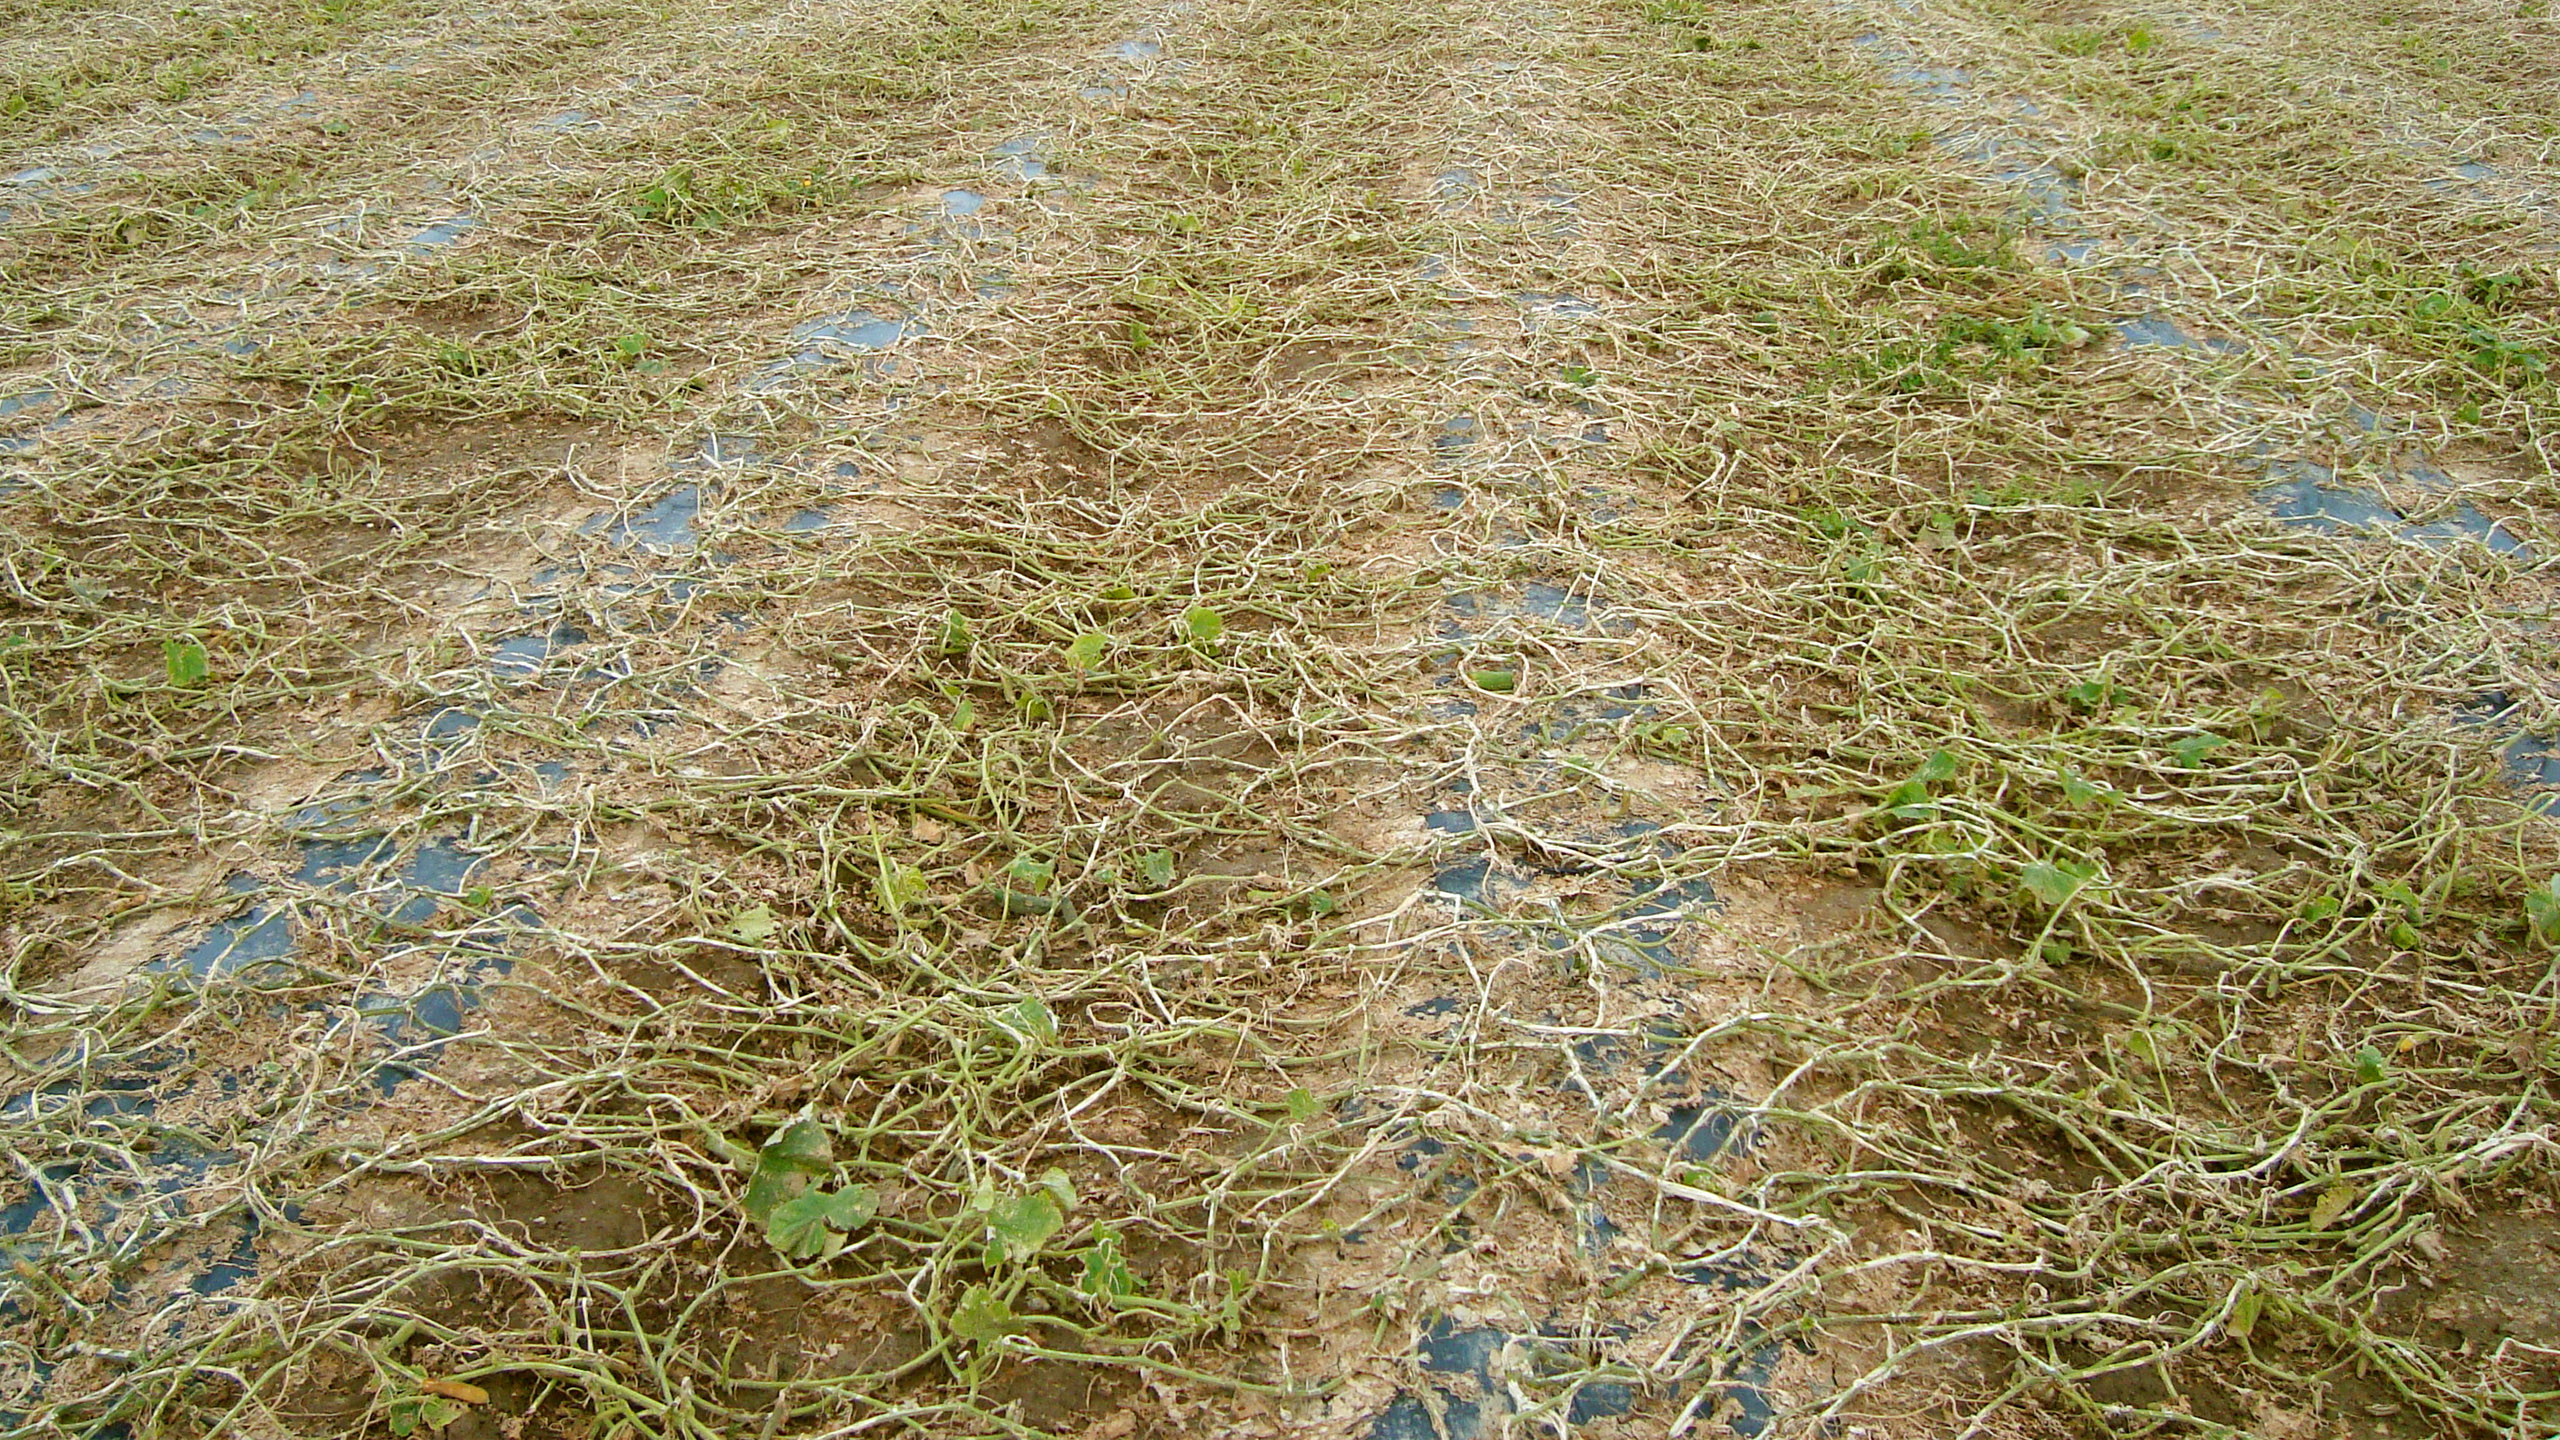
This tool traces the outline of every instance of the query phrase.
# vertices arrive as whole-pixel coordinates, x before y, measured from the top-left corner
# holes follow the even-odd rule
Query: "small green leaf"
[[[1469,672],[1469,681],[1479,689],[1494,693],[1513,693],[1516,689],[1518,680],[1517,671],[1509,669],[1483,669]]]
[[[929,892],[927,877],[919,867],[897,862],[890,866],[882,878],[880,887],[883,907],[893,913],[900,913],[923,902]]]
[[[1047,1189],[998,1201],[988,1219],[992,1249],[999,1250],[1005,1258],[1019,1262],[1038,1254],[1042,1247],[1064,1227],[1064,1216],[1058,1201]]]
[[[1925,785],[1939,784],[1954,779],[1959,766],[1956,758],[1948,751],[1941,749],[1930,754],[1912,777],[1915,782]]]
[[[1054,881],[1055,865],[1036,856],[1019,856],[1008,865],[1006,873],[1010,884],[1017,888],[1030,893],[1039,893],[1047,890]]]
[[[843,1235],[827,1225],[827,1197],[813,1193],[800,1196],[777,1205],[766,1221],[766,1235],[769,1242],[786,1257],[795,1260],[830,1258],[844,1243]]]
[[[2182,769],[2199,769],[2208,755],[2229,742],[2223,738],[2209,733],[2185,737],[2167,746],[2169,754]]]
[[[768,1240],[786,1256],[796,1260],[830,1257],[842,1248],[846,1235],[870,1223],[877,1213],[877,1195],[869,1186],[855,1185],[833,1192],[804,1194],[777,1206],[765,1225]]]
[[[2299,906],[2299,913],[2305,921],[2316,922],[2325,921],[2339,914],[2343,907],[2339,898],[2333,894],[2321,893],[2308,898]]]
[[[2122,1038],[2127,1050],[2143,1063],[2156,1069],[2159,1065],[2159,1054],[2156,1042],[2149,1031],[2137,1028],[2127,1031]]]
[[[2547,946],[2560,947],[2560,875],[2555,875],[2527,893],[2524,904],[2529,925],[2535,938]]]
[[[1054,1044],[1059,1036],[1053,1014],[1038,997],[1027,997],[999,1013],[997,1022],[1019,1038],[1039,1044]]]
[[[209,657],[203,646],[191,638],[164,640],[164,654],[167,675],[170,685],[183,688],[201,685],[209,675]]]
[[[1577,388],[1588,388],[1597,383],[1599,377],[1596,371],[1586,366],[1578,364],[1569,364],[1562,368],[1562,377],[1566,383]]]
[[[403,1395],[389,1402],[385,1417],[386,1426],[395,1437],[417,1434],[421,1429],[440,1430],[453,1424],[468,1413],[468,1407],[459,1401],[446,1397],[430,1395]]]
[[[1314,1117],[1319,1107],[1316,1097],[1306,1087],[1297,1087],[1290,1090],[1284,1098],[1290,1122],[1302,1123]]]
[[[1110,639],[1107,634],[1097,631],[1089,631],[1077,636],[1067,647],[1067,655],[1072,666],[1079,670],[1090,670],[1098,664],[1109,647]]]
[[[984,1344],[999,1340],[1017,1328],[1016,1318],[1008,1303],[983,1284],[973,1284],[966,1289],[949,1317],[948,1325],[953,1334],[962,1339]]]
[[[727,937],[744,945],[761,946],[773,937],[778,928],[777,918],[770,907],[760,904],[739,911],[725,930]]]
[[[1172,851],[1160,848],[1149,852],[1139,859],[1139,872],[1142,879],[1151,889],[1160,891],[1169,888],[1175,879],[1177,861]]]
[[[1101,594],[1102,600],[1114,602],[1125,602],[1135,598],[1135,590],[1126,583],[1119,583],[1106,588]]]
[[[2381,1084],[2387,1077],[2385,1058],[2382,1051],[2369,1043],[2359,1050],[2354,1059],[2354,1067],[2359,1084]]]
[[[2024,867],[2021,878],[2025,886],[2045,906],[2059,908],[2094,877],[2097,867],[2086,863],[2059,859],[2054,861],[2032,863]]]
[[[2249,1338],[2263,1310],[2264,1299],[2261,1293],[2252,1288],[2246,1290],[2234,1301],[2226,1328],[2233,1337],[2244,1341]]]
[[[946,656],[955,656],[968,653],[972,645],[972,636],[964,618],[957,611],[947,613],[940,632],[939,643],[940,652]]]
[[[2120,797],[2110,786],[2086,780],[2075,771],[2064,773],[2062,784],[2066,804],[2080,806],[2115,800]]]
[[[1193,643],[1205,646],[1216,642],[1223,633],[1224,623],[1218,611],[1205,606],[1195,605],[1184,610],[1183,621],[1187,635]]]
[[[1087,1295],[1107,1302],[1126,1298],[1138,1293],[1138,1281],[1121,1254],[1115,1234],[1107,1230],[1097,1231],[1093,1244],[1078,1253],[1083,1263],[1083,1272],[1076,1287]]]
[[[832,1142],[825,1128],[813,1120],[803,1119],[790,1123],[761,1150],[742,1206],[749,1220],[765,1224],[780,1205],[805,1193],[813,1183],[833,1169]]]
[[[965,697],[955,703],[952,715],[952,728],[963,733],[969,731],[974,725],[975,718],[974,705]]]
[[[2082,711],[2096,711],[2106,708],[2114,702],[2118,693],[2113,685],[2101,680],[2090,680],[2066,687],[2061,694],[2067,703]]]

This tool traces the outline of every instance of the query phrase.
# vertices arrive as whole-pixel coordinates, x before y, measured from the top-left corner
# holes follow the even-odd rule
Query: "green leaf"
[[[1183,621],[1188,637],[1193,643],[1205,646],[1216,642],[1224,632],[1223,620],[1217,611],[1205,606],[1195,605],[1184,610]]]
[[[2191,769],[2201,768],[2205,757],[2229,742],[2222,737],[2207,733],[2183,738],[2167,746],[2168,753],[2182,768]]]
[[[2075,771],[2067,771],[2061,780],[2066,803],[2076,807],[2105,801],[2112,801],[2119,798],[2116,791],[2102,783],[2094,783],[2086,780]]]
[[[1290,1090],[1284,1099],[1289,1119],[1294,1123],[1302,1123],[1314,1117],[1320,1107],[1316,1098],[1306,1087],[1297,1087]]]
[[[164,640],[164,655],[169,684],[178,687],[192,687],[203,683],[209,675],[209,657],[203,646],[191,638]]]
[[[1941,749],[1932,752],[1912,776],[1913,781],[1925,785],[1939,784],[1954,779],[1959,766],[1956,758],[1948,751]]]
[[[1229,1291],[1220,1304],[1220,1326],[1231,1339],[1240,1334],[1243,1308],[1250,1289],[1251,1279],[1250,1273],[1239,1267],[1229,1267],[1222,1272]]]
[[[845,1235],[868,1224],[877,1214],[877,1195],[869,1186],[853,1185],[831,1193],[811,1192],[777,1205],[765,1226],[768,1239],[783,1255],[796,1260],[830,1257],[842,1248]]]
[[[869,1224],[878,1214],[878,1195],[871,1187],[866,1185],[849,1185],[826,1196],[826,1222],[833,1226],[849,1232]]]
[[[1006,873],[1010,884],[1026,892],[1037,893],[1047,890],[1055,879],[1055,865],[1051,862],[1027,855],[1017,858],[1008,865]]]
[[[2528,891],[2524,902],[2527,918],[2534,937],[2547,946],[2560,947],[2560,875],[2555,875],[2540,886]]]
[[[2388,1077],[2383,1051],[2369,1043],[2359,1050],[2354,1059],[2355,1072],[2360,1084],[2380,1084]]]
[[[1468,678],[1477,688],[1494,693],[1512,693],[1516,690],[1518,678],[1516,670],[1507,669],[1483,669],[1470,672]]]
[[[1157,849],[1142,856],[1139,862],[1140,877],[1152,890],[1163,890],[1169,888],[1175,879],[1177,862],[1173,852],[1167,849]]]
[[[1038,1254],[1042,1247],[1064,1227],[1064,1216],[1056,1197],[1046,1189],[998,1201],[990,1215],[988,1223],[993,1248],[1000,1250],[1005,1258],[1019,1262]]]
[[[770,907],[760,904],[740,911],[726,928],[725,935],[741,944],[759,946],[770,940],[778,928],[778,921]]]
[[[1053,1014],[1038,997],[1027,997],[999,1013],[997,1018],[1000,1025],[1022,1039],[1040,1044],[1054,1044],[1058,1034]]]
[[[761,1150],[742,1206],[750,1221],[765,1224],[780,1205],[804,1194],[814,1182],[833,1169],[832,1142],[825,1128],[813,1120],[803,1119],[790,1123]]]
[[[468,1407],[455,1400],[438,1396],[403,1396],[389,1403],[385,1417],[386,1425],[395,1436],[413,1435],[421,1429],[440,1430],[451,1425],[468,1413]]]
[[[889,867],[881,882],[881,894],[884,907],[894,913],[906,910],[922,902],[929,892],[927,877],[919,867],[897,862]]]
[[[983,1284],[973,1284],[966,1289],[949,1317],[949,1330],[959,1338],[983,1344],[999,1340],[1017,1328],[1015,1316],[1007,1302]]]
[[[2159,1065],[2160,1059],[2156,1042],[2149,1031],[2137,1028],[2127,1031],[2122,1038],[2126,1049],[2143,1063],[2156,1069]]]
[[[1578,364],[1569,364],[1562,368],[1562,377],[1566,383],[1577,388],[1588,388],[1596,383],[1599,377],[1596,371],[1586,366]]]
[[[2045,906],[2059,908],[2095,876],[2095,865],[2067,860],[2030,863],[2022,870],[2022,880],[2026,888]]]
[[[1922,820],[1935,817],[1936,810],[1927,785],[1915,779],[1897,786],[1885,796],[1882,809],[1893,817],[1910,820]]]
[[[2065,687],[2062,694],[2066,702],[2083,711],[2096,711],[2107,707],[2115,701],[2118,692],[2112,684],[2102,680],[2091,680]]]
[[[1121,1253],[1114,1232],[1099,1230],[1092,1245],[1077,1253],[1083,1262],[1083,1272],[1077,1282],[1077,1288],[1089,1296],[1106,1301],[1114,1301],[1132,1296],[1138,1292],[1138,1282]]]
[[[1091,670],[1102,658],[1110,645],[1110,637],[1103,632],[1089,631],[1077,636],[1066,649],[1069,661],[1078,670]]]
[[[2234,1301],[2226,1329],[2232,1336],[2245,1341],[2249,1338],[2263,1310],[2264,1299],[2261,1293],[2252,1288],[2245,1291]]]
[[[766,1238],[783,1255],[795,1261],[829,1257],[843,1246],[844,1236],[827,1225],[827,1198],[812,1192],[777,1205],[766,1222]]]
[[[2316,1231],[2325,1231],[2353,1207],[2357,1198],[2357,1187],[2351,1182],[2340,1180],[2325,1188],[2315,1201],[2309,1217],[2310,1228]]]
[[[964,698],[957,701],[954,707],[952,717],[952,728],[965,733],[973,727],[975,718],[974,705],[968,699]]]
[[[966,654],[972,646],[972,636],[964,619],[956,610],[946,614],[939,636],[939,649],[943,655],[952,656]]]
[[[2305,921],[2316,922],[2325,921],[2339,914],[2344,906],[2335,894],[2322,893],[2308,898],[2299,906],[2299,913]]]
[[[1125,602],[1135,598],[1135,591],[1127,583],[1119,583],[1106,588],[1100,595],[1103,600],[1115,602]]]

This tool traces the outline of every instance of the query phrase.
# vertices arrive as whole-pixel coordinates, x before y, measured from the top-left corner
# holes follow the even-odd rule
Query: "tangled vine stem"
[[[2560,38],[2538,0],[2434,9],[2316,0],[2205,13],[2146,0],[1438,6],[1395,0],[447,4],[384,0],[125,7],[0,1],[0,587],[0,919],[10,952],[0,1429],[10,1436],[1279,1434],[2547,1435],[2560,1420],[2552,1161],[2560,853],[2528,789],[2554,715],[2548,631]]]

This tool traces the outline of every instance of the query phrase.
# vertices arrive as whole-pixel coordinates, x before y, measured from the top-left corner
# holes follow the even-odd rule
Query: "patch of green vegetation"
[[[2017,266],[2014,231],[2002,223],[1961,214],[1946,217],[1922,216],[1879,235],[1868,262],[1871,275],[1882,285],[1914,280],[1936,288],[1979,288]]]
[[[1900,394],[1958,391],[1977,381],[1998,378],[2019,379],[2032,378],[2054,362],[2061,353],[2094,344],[2094,334],[2088,326],[2051,316],[2039,309],[2017,318],[1960,314],[1944,317],[1934,334],[1854,348],[1834,356],[1825,369],[1855,385]]]

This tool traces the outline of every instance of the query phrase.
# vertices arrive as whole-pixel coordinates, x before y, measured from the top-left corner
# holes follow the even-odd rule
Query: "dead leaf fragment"
[[[441,1378],[428,1378],[420,1382],[419,1388],[422,1392],[472,1405],[486,1405],[490,1399],[489,1393],[481,1387],[463,1381]]]
[[[2315,1201],[2309,1216],[2309,1227],[2315,1231],[2326,1230],[2353,1206],[2357,1198],[2357,1188],[2352,1182],[2340,1181],[2325,1188]]]

